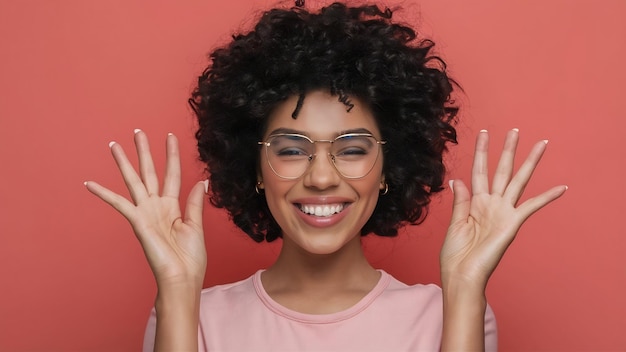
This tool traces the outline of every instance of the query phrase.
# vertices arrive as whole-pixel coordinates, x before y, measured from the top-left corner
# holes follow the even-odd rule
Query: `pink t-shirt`
[[[436,285],[406,285],[382,270],[380,280],[371,292],[351,308],[337,313],[317,315],[299,313],[281,306],[268,295],[261,285],[261,269],[249,278],[235,283],[210,288],[202,290],[199,329],[199,351],[386,351],[439,351],[442,329],[442,290]],[[497,351],[497,337],[495,316],[488,306],[485,318],[485,341],[486,351]],[[156,315],[153,309],[146,331],[144,341],[144,351],[153,351],[156,322]]]

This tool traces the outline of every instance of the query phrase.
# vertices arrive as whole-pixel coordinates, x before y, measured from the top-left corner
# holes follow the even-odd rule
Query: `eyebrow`
[[[282,134],[298,134],[310,137],[308,133],[307,132],[293,129],[285,128],[278,128],[273,130],[269,133],[270,137],[271,135]],[[335,137],[346,134],[355,133],[362,133],[373,134],[372,132],[364,128],[357,128],[355,129],[343,130],[338,132],[335,136]]]

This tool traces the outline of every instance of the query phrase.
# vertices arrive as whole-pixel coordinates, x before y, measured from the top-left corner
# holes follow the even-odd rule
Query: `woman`
[[[86,183],[88,189],[127,217],[144,249],[159,286],[155,308],[146,333],[145,350],[313,350],[495,350],[495,320],[484,299],[488,279],[525,218],[563,194],[567,186],[557,186],[518,205],[519,199],[548,142],[538,141],[515,176],[512,169],[519,131],[510,130],[491,187],[487,175],[487,131],[478,135],[472,177],[472,195],[461,179],[449,182],[455,194],[452,219],[441,254],[442,289],[431,285],[407,286],[366,262],[360,242],[361,235],[394,236],[402,225],[422,222],[431,195],[442,190],[445,168],[442,159],[448,143],[457,143],[453,122],[457,109],[449,104],[452,82],[446,75],[444,63],[431,53],[432,41],[418,40],[412,28],[391,22],[391,11],[372,6],[352,7],[336,3],[315,13],[299,8],[266,11],[251,32],[233,37],[232,43],[211,53],[212,63],[201,76],[190,101],[198,118],[198,150],[210,173],[210,182],[200,182],[191,190],[183,216],[179,208],[180,168],[176,136],[167,136],[167,165],[162,191],[155,172],[146,135],[137,129],[135,139],[140,164],[138,176],[120,145],[111,142],[111,150],[131,194],[132,202],[91,181]],[[201,290],[206,267],[202,220],[203,195],[208,192],[215,206],[226,208],[235,224],[257,241],[282,239],[282,250],[273,265],[240,282]]]

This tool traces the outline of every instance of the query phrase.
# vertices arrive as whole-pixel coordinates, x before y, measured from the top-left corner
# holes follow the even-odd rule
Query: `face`
[[[382,167],[383,163],[381,149],[371,171],[361,178],[346,178],[339,173],[327,155],[331,147],[329,143],[315,143],[316,155],[303,175],[294,179],[287,179],[277,176],[268,164],[265,147],[261,148],[260,180],[271,213],[282,229],[284,246],[292,246],[313,254],[331,254],[341,249],[349,243],[359,242],[360,231],[373,212],[383,185]],[[374,118],[368,108],[357,99],[351,98],[354,108],[348,113],[346,105],[338,101],[337,97],[321,91],[307,93],[297,119],[290,117],[297,103],[297,96],[292,97],[279,105],[269,118],[264,140],[276,133],[295,133],[307,136],[312,140],[332,140],[343,134],[353,132],[369,132],[378,140],[382,139]]]

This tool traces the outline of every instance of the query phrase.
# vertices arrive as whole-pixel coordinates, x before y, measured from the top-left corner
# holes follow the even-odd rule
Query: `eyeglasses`
[[[380,141],[368,133],[350,133],[341,135],[332,140],[313,140],[306,136],[298,134],[285,133],[281,134],[270,135],[266,141],[257,142],[265,148],[268,163],[273,172],[278,176],[285,179],[297,179],[305,173],[316,156],[316,143],[329,143],[330,145],[327,155],[335,168],[344,178],[355,179],[364,177],[373,169],[380,152],[380,145],[386,144],[386,141]]]

